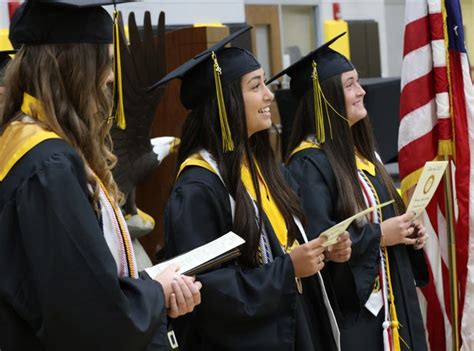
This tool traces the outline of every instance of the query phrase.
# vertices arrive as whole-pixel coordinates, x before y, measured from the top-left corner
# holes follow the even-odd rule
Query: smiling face
[[[273,93],[268,88],[265,84],[265,79],[264,70],[261,68],[243,75],[241,79],[241,84],[243,99],[244,101],[248,138],[255,133],[270,128],[272,123],[271,116],[270,105],[274,97]]]
[[[363,100],[366,93],[360,84],[358,74],[356,70],[352,70],[344,73],[341,75],[341,79],[344,93],[347,117],[349,121],[349,125],[351,126],[367,116],[367,111],[364,106]]]

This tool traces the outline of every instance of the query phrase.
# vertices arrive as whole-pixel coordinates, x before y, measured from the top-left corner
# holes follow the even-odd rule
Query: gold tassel
[[[438,145],[438,155],[442,156],[453,155],[453,141],[451,140],[439,140]]]
[[[214,52],[212,52],[211,57],[213,61],[213,68],[215,84],[218,106],[220,122],[222,138],[222,143],[223,151],[225,152],[234,151],[234,145],[231,134],[230,128],[228,122],[226,110],[224,100],[221,83],[220,76],[222,74],[222,70],[219,65],[216,56]]]
[[[122,76],[121,63],[120,46],[119,33],[118,12],[114,7],[113,17],[114,21],[113,28],[113,35],[114,57],[114,85],[113,100],[114,104],[113,107],[112,114],[117,124],[120,129],[125,129],[126,127],[125,110],[124,112],[123,95]]]
[[[389,292],[389,304],[391,320],[392,337],[393,347],[394,351],[401,351],[400,344],[400,337],[399,333],[400,323],[399,323],[396,310],[395,299],[392,286],[390,271],[390,267],[387,248],[386,245],[383,249],[386,262],[386,268],[387,280]]]
[[[317,65],[315,61],[312,61],[312,65],[313,69],[312,73],[313,91],[314,103],[315,125],[315,134],[316,140],[319,144],[323,144],[325,141],[325,131],[323,113],[323,106],[322,91],[319,82],[318,74],[317,69]],[[329,120],[329,116],[327,114],[329,123],[330,126],[331,124]],[[327,106],[326,108],[326,114],[327,112]]]
[[[344,120],[349,123],[348,119],[337,111],[327,99],[320,85],[317,69],[317,64],[313,59],[312,64],[313,69],[311,77],[313,84],[314,109],[315,111],[315,133],[316,141],[320,144],[324,144],[326,137],[325,133],[324,120],[324,115],[326,115],[328,122],[331,140],[332,138],[332,127],[329,115],[329,108],[337,115]]]

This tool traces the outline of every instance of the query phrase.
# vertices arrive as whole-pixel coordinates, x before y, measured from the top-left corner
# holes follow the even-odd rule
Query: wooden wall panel
[[[282,70],[282,60],[281,39],[280,32],[279,9],[277,5],[245,5],[246,20],[248,24],[253,26],[264,25],[268,25],[270,29],[270,42],[269,42],[271,54],[271,68],[274,73],[278,72]],[[256,39],[254,30],[252,30],[252,50],[256,55]]]

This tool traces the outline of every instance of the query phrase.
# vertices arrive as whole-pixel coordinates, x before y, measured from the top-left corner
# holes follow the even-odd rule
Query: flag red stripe
[[[441,183],[440,187],[437,190],[432,200],[428,206],[426,210],[436,235],[438,236],[439,231],[438,224],[438,211],[441,211],[441,213],[444,218],[446,213],[444,205],[444,183]],[[441,257],[441,281],[436,282],[439,286],[441,283],[444,299],[445,312],[449,319],[451,314],[450,288],[449,277],[449,271],[447,266]]]
[[[437,93],[443,93],[448,92],[447,68],[444,66],[442,67],[435,67],[432,71],[421,77],[406,84],[401,93],[401,100],[403,103],[400,107],[400,113],[401,119],[409,113],[425,105],[434,98]]]
[[[406,84],[402,90],[400,99],[403,102],[400,106],[400,115],[402,119],[409,113],[425,105],[431,101],[435,96],[434,81],[434,77],[433,72],[429,72],[429,73],[421,77]]]
[[[456,190],[458,209],[458,220],[456,224],[456,242],[458,278],[460,283],[460,299],[459,306],[464,306],[465,289],[466,285],[469,239],[469,194],[471,190],[469,186],[470,167],[469,137],[468,132],[466,106],[464,90],[462,66],[459,53],[449,50],[451,73],[452,98],[453,106],[454,122],[456,134],[455,138],[456,142],[456,172],[455,176],[456,182]],[[459,315],[461,320],[463,312],[461,308]]]
[[[452,126],[451,124],[452,122],[450,118],[446,119],[439,119],[438,122],[437,126],[438,134],[438,138],[441,140],[451,140],[452,138]]]
[[[437,136],[436,125],[435,128],[430,132],[408,144],[399,151],[399,156],[398,160],[400,168],[400,179],[401,179],[424,166],[426,160],[433,160],[437,153],[438,134]]]
[[[436,93],[441,93],[448,92],[449,90],[449,86],[447,69],[446,65],[441,67],[434,67],[433,72],[434,70],[434,74],[435,88]]]
[[[428,264],[429,280],[429,284],[425,287],[421,289],[423,294],[428,302],[426,314],[427,319],[426,323],[426,327],[429,332],[428,337],[429,343],[431,346],[431,351],[445,351],[446,342],[444,322],[444,318],[439,300],[435,289],[433,275],[430,267]]]
[[[441,13],[434,13],[416,20],[406,25],[404,36],[404,49],[403,56],[413,51],[428,44],[433,40],[444,39],[443,28],[443,22]]]

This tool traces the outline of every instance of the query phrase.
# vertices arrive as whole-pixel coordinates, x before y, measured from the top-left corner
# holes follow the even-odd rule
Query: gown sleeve
[[[262,344],[275,349],[282,349],[281,343],[292,345],[294,337],[294,313],[296,306],[296,292],[293,266],[288,254],[276,258],[273,262],[262,267],[245,269],[232,262],[196,277],[203,283],[201,303],[193,313],[179,318],[173,322],[179,333],[180,346],[190,347],[191,334],[199,335],[216,349],[236,350],[249,349],[250,345]],[[165,216],[166,250],[168,257],[178,255],[215,239],[232,229],[232,220],[228,193],[218,178],[206,170],[195,167],[185,171],[171,195]],[[204,172],[208,173],[203,181],[197,180]],[[277,330],[281,331],[280,335],[275,334]]]
[[[161,349],[166,339],[166,312],[161,284],[149,279],[118,278],[114,260],[109,250],[87,195],[84,169],[78,157],[60,154],[54,155],[23,184],[16,193],[16,214],[18,218],[20,239],[29,265],[28,275],[17,293],[15,304],[24,306],[31,305],[37,306],[27,321],[37,329],[37,336],[48,350],[139,350]]]
[[[298,185],[298,193],[306,216],[309,239],[318,237],[321,232],[343,220],[336,218],[335,210],[337,198],[337,191],[334,174],[326,157],[319,150],[311,157],[302,157],[294,158],[289,165],[288,169]],[[378,265],[380,238],[380,225],[367,223],[358,228],[354,223],[348,229],[352,242],[352,253],[349,262],[350,270],[353,276],[351,280],[355,285],[360,304],[364,305],[372,290],[378,270]],[[327,267],[336,271],[332,282],[336,291],[342,292],[347,291],[347,280],[340,278],[347,272],[347,268],[343,268],[338,264],[330,262]],[[343,303],[348,297],[338,297],[339,303]],[[336,270],[334,266],[339,266]]]

